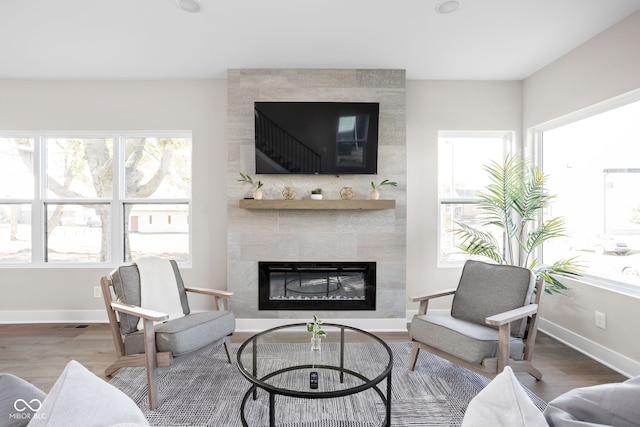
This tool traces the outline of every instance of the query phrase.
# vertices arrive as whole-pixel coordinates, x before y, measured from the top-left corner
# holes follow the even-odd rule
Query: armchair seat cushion
[[[411,323],[409,333],[414,340],[421,342],[473,364],[481,364],[486,357],[496,357],[497,355],[499,337],[496,329],[453,317],[449,315],[437,314],[426,314],[424,315],[415,315]],[[510,342],[510,358],[514,360],[523,360],[524,344],[521,338],[511,337]]]
[[[235,317],[231,311],[212,311],[206,312],[192,313],[186,316],[168,321],[155,326],[156,336],[156,345],[159,352],[170,352],[176,357],[193,352],[208,345],[221,340],[235,330]],[[125,353],[129,355],[144,353],[144,336],[143,331],[137,331],[125,336]]]

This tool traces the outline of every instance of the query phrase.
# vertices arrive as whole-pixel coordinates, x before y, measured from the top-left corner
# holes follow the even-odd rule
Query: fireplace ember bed
[[[376,310],[376,262],[268,262],[260,261],[259,266],[259,310]]]

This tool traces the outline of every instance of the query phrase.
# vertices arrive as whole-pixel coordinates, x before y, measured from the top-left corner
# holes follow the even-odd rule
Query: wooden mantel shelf
[[[295,200],[267,200],[241,199],[238,206],[243,209],[272,210],[375,210],[394,209],[396,204],[394,200],[313,200],[309,199]]]

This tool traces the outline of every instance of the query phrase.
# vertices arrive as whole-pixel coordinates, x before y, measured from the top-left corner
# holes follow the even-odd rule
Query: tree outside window
[[[125,133],[117,135],[82,137],[71,137],[64,135],[45,135],[30,140],[41,142],[39,149],[18,139],[0,139],[0,163],[9,156],[13,159],[20,158],[24,176],[32,176],[31,182],[43,183],[34,187],[41,197],[31,196],[28,204],[10,203],[0,204],[0,227],[3,225],[2,214],[15,207],[42,209],[42,223],[33,225],[33,230],[41,230],[41,235],[32,233],[31,246],[38,247],[36,242],[40,236],[44,246],[43,262],[75,263],[123,261],[132,259],[132,241],[136,248],[135,254],[156,254],[184,261],[190,260],[189,216],[191,199],[191,136],[184,134],[161,137],[151,137]],[[147,226],[131,218],[139,218],[143,215],[166,218],[169,214],[174,217],[173,227]],[[0,247],[0,259],[9,262],[21,261],[13,249]],[[4,194],[4,202],[21,201]],[[30,221],[39,215],[27,215]],[[5,241],[0,229],[0,242]],[[22,147],[23,154],[19,154],[18,147]]]

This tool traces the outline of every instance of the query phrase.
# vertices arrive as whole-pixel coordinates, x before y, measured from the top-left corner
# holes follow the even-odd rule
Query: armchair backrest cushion
[[[465,263],[456,293],[453,300],[451,313],[452,317],[487,326],[484,318],[513,309],[518,308],[530,303],[535,283],[535,276],[529,269],[510,265],[491,264],[479,261],[470,260]],[[511,334],[518,337],[523,336],[526,325],[526,319],[512,323]]]
[[[141,302],[140,281],[140,276],[137,266],[134,264],[119,267],[110,274],[117,300],[122,303],[140,306]],[[185,316],[190,313],[189,305],[183,279],[182,278],[176,260],[170,260],[175,276],[181,303]],[[139,319],[138,317],[120,313],[120,329],[122,334],[125,335],[132,333],[138,330],[137,326]]]

